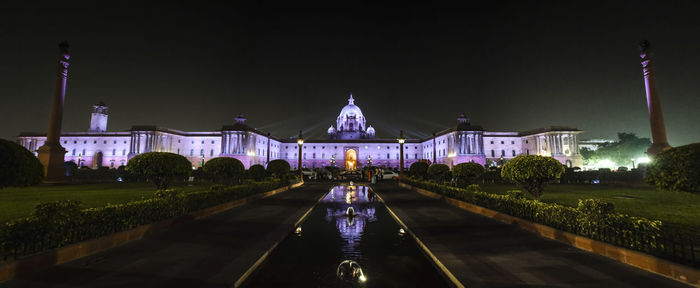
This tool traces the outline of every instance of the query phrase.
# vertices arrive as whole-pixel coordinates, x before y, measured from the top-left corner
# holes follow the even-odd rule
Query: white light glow
[[[649,163],[650,161],[651,160],[647,157],[639,157],[641,158],[637,158],[637,163]]]
[[[596,167],[600,169],[601,168],[607,168],[612,169],[616,168],[616,164],[612,161],[608,159],[604,159],[597,162]]]
[[[359,280],[363,282],[364,282],[368,279],[363,275],[360,275]]]

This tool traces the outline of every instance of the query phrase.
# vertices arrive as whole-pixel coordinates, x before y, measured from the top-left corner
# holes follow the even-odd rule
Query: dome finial
[[[348,99],[349,105],[354,105],[354,99],[352,95],[352,93],[350,93],[350,98]]]

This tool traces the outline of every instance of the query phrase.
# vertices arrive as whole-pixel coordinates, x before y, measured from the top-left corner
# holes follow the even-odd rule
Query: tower
[[[655,78],[653,73],[651,56],[650,43],[645,40],[640,43],[640,51],[641,63],[643,70],[643,74],[645,82],[647,104],[650,121],[652,140],[652,145],[648,148],[646,153],[652,157],[663,151],[671,148],[667,140],[666,133],[660,101],[656,88]]]
[[[92,106],[93,108],[90,125],[89,132],[105,132],[107,127],[108,115],[108,107],[101,101],[97,104]]]
[[[65,176],[64,159],[66,151],[60,144],[60,138],[62,122],[62,118],[66,86],[70,55],[68,50],[69,46],[67,42],[63,42],[59,44],[59,57],[57,74],[52,101],[49,124],[46,141],[43,146],[38,148],[38,158],[43,165],[45,180],[50,181],[59,181],[63,180]]]

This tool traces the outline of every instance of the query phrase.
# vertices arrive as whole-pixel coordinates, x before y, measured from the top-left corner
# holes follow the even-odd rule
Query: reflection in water
[[[364,186],[336,186],[331,191],[322,201],[329,204],[326,210],[326,219],[328,222],[335,221],[335,225],[345,243],[341,249],[346,259],[358,260],[362,257],[359,247],[361,237],[362,238],[364,229],[367,222],[372,222],[376,221],[374,203],[376,199],[374,195]]]

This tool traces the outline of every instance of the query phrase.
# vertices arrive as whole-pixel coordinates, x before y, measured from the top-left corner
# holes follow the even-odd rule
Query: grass
[[[691,233],[700,234],[700,195],[685,192],[659,191],[652,187],[629,187],[598,185],[575,185],[553,184],[545,187],[544,193],[540,201],[551,203],[556,203],[576,208],[579,199],[599,199],[614,204],[616,211],[634,216],[657,220],[661,220],[664,226],[669,226],[684,229]],[[523,190],[513,185],[501,184],[480,184],[483,191],[491,193],[505,194],[507,190]],[[533,198],[527,193],[528,198]]]
[[[0,222],[28,216],[32,214],[35,206],[40,203],[62,200],[77,200],[81,201],[84,208],[95,207],[100,207],[110,204],[118,204],[145,198],[150,198],[156,190],[154,185],[150,183],[101,183],[99,184],[44,185],[19,188],[12,187],[0,189]],[[194,186],[177,186],[172,188],[185,192],[189,192],[208,189],[209,185],[196,185]]]

